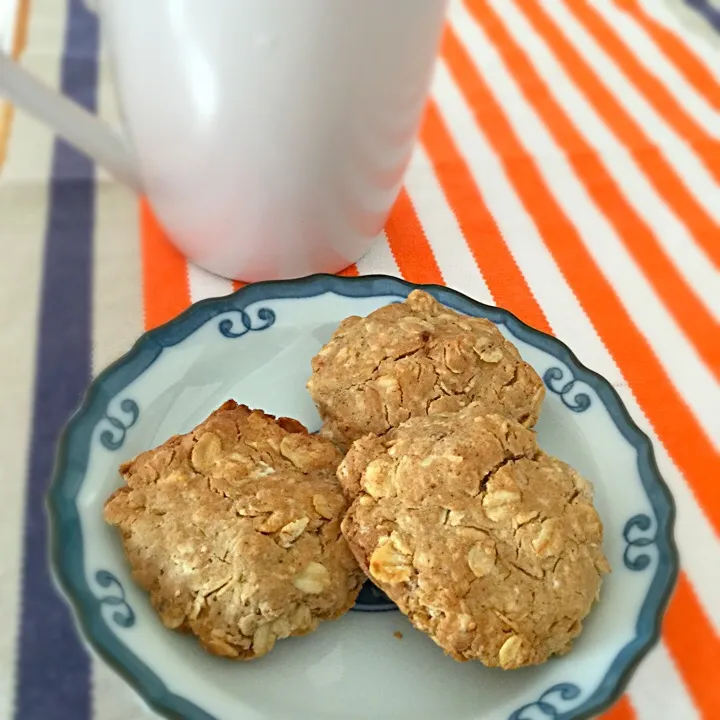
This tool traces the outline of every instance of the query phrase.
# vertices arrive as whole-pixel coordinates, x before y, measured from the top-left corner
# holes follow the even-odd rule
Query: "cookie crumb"
[[[402,640],[403,638],[403,633],[399,631],[395,631],[393,634],[394,637],[398,640]]]

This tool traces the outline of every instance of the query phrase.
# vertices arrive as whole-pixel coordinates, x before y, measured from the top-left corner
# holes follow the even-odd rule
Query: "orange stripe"
[[[385,227],[391,251],[404,278],[411,282],[417,283],[444,284],[443,276],[408,194],[404,187],[400,193]]]
[[[501,158],[506,172],[528,212],[532,215],[545,243],[604,343],[617,362],[635,395],[664,444],[687,479],[716,530],[720,533],[720,484],[714,480],[720,475],[720,460],[705,432],[665,373],[647,342],[632,321],[621,301],[595,264],[581,241],[576,229],[562,211],[532,158],[528,156],[498,103],[472,64],[465,50],[453,34],[446,35],[444,54],[451,71],[468,101],[472,99],[476,119]]]
[[[678,176],[671,164],[647,137],[642,129],[600,81],[592,69],[552,21],[538,2],[517,2],[539,35],[543,37],[567,73],[583,92],[607,125],[625,146],[665,202],[685,224],[698,243],[720,269],[720,244],[716,241],[720,233],[720,227],[704,209]]]
[[[232,282],[232,286],[233,292],[234,292],[246,286],[247,283],[243,282],[244,281],[233,280]]]
[[[525,322],[546,333],[553,333],[544,313],[536,299],[529,290],[521,271],[504,240],[474,181],[470,169],[456,147],[442,119],[436,104],[432,101],[428,107],[421,133],[421,138],[446,197],[454,212],[458,223],[496,304],[511,311]]]
[[[142,200],[140,204],[140,222],[143,274],[143,291],[145,328],[149,330],[168,321],[184,310],[190,303],[190,299],[186,259],[168,240],[146,201]]]
[[[571,2],[572,12],[613,59],[636,88],[640,90],[645,97],[663,119],[667,122],[693,147],[716,181],[720,182],[720,142],[707,133],[697,121],[687,112],[658,78],[646,69],[602,15],[585,0]]]
[[[644,30],[683,76],[687,82],[717,110],[720,111],[720,85],[713,75],[705,66],[692,52],[684,41],[676,34],[649,15],[636,0],[615,0],[619,7],[630,15]]]
[[[626,694],[624,695],[608,710],[597,718],[597,720],[633,720],[635,717],[635,713]]]
[[[359,274],[359,272],[356,264],[353,264],[338,273],[340,276],[347,277],[357,277]]]
[[[681,574],[676,588],[674,597],[668,609],[664,624],[664,640],[677,664],[685,685],[689,690],[703,718],[711,719],[720,718],[720,645],[717,634],[702,608],[686,575]]]
[[[592,198],[611,224],[661,299],[695,346],[702,358],[720,379],[720,344],[717,340],[718,325],[704,304],[686,283],[673,262],[659,245],[652,230],[636,212],[616,183],[593,148],[580,133],[551,93],[524,50],[507,31],[493,9],[487,5],[482,12],[478,5],[472,5],[467,8],[487,34],[528,99],[544,122],[547,129],[564,151],[568,161]]]
[[[720,530],[720,483],[715,482],[720,473],[719,458],[703,430],[663,371],[651,349],[630,318],[626,310],[585,249],[575,228],[561,210],[533,159],[527,155],[498,103],[474,68],[464,49],[454,35],[448,34],[444,49],[445,59],[466,98],[473,98],[476,119],[491,143],[500,154],[504,166],[524,205],[535,221],[549,250],[602,340],[617,362],[637,399],[659,436],[681,470],[716,530]],[[716,637],[707,634],[693,638],[696,645],[713,645],[702,652],[715,654]],[[684,656],[675,655],[676,660],[685,662]],[[691,667],[683,672],[693,672]],[[696,683],[705,682],[696,678]]]
[[[17,4],[10,55],[13,60],[18,61],[24,51],[27,44],[29,18],[30,0],[20,0]],[[15,113],[13,104],[7,101],[0,101],[0,169],[6,160],[9,137]]]

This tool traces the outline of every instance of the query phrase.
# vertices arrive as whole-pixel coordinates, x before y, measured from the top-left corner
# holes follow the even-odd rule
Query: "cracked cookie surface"
[[[598,595],[603,574],[610,569],[602,551],[602,524],[592,504],[592,486],[568,465],[538,449],[534,432],[499,415],[484,415],[481,405],[473,404],[457,413],[415,418],[382,437],[368,436],[355,442],[338,469],[338,478],[353,502],[341,527],[363,570],[420,629],[457,660],[479,659],[484,665],[512,669],[544,662],[552,655],[567,652]]]
[[[365,578],[340,532],[340,522],[348,504],[334,474],[342,456],[329,441],[310,435],[298,421],[271,416],[228,401],[189,434],[174,437],[156,449],[143,453],[119,469],[127,484],[111,495],[104,508],[105,521],[119,528],[135,580],[150,594],[152,604],[167,627],[194,633],[209,652],[233,658],[250,659],[269,652],[277,639],[314,631],[320,621],[339,617],[352,606]]]
[[[486,319],[464,316],[442,305],[426,292],[415,290],[404,301],[381,308],[364,318],[350,317],[341,322],[331,339],[312,361],[312,375],[307,385],[324,423],[321,433],[344,448],[368,433],[381,434],[413,417],[457,410],[473,402],[481,402],[485,411],[499,413],[532,427],[537,420],[545,393],[543,382],[532,367],[523,361],[515,346],[504,338],[496,326]]]

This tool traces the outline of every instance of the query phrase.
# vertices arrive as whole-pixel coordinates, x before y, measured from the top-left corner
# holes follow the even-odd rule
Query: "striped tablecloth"
[[[637,423],[654,439],[659,464],[678,504],[677,536],[683,567],[658,645],[637,672],[621,702],[605,716],[617,720],[718,720],[720,713],[720,334],[720,14],[714,0],[468,0],[454,3],[422,135],[394,213],[377,245],[348,273],[387,273],[420,282],[445,283],[481,301],[504,306],[532,325],[567,341],[585,364],[605,375],[616,387]],[[152,716],[137,697],[84,647],[48,575],[43,497],[51,470],[55,438],[92,376],[126,349],[143,330],[167,320],[197,299],[230,292],[234,285],[190,265],[171,247],[146,206],[27,116],[3,112],[0,141],[8,141],[0,189],[0,720],[131,720]],[[23,63],[37,75],[113,123],[117,117],[95,18],[79,0],[34,0],[20,5],[28,14]]]

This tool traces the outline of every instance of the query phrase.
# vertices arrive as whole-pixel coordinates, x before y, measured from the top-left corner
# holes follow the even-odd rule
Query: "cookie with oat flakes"
[[[339,617],[352,606],[365,578],[340,532],[340,522],[348,504],[334,474],[342,456],[329,441],[310,435],[299,422],[285,418],[277,419],[229,400],[189,434],[173,437],[158,448],[145,452],[119,468],[126,483],[109,498],[104,509],[105,520],[119,529],[135,581],[150,594],[151,602],[167,627],[194,633],[209,652],[237,659],[254,659],[270,651],[277,639],[309,633],[322,621]]]
[[[338,478],[353,501],[341,528],[362,568],[411,620],[456,660],[478,659],[487,666],[512,669],[544,662],[552,655],[567,653],[599,593],[602,575],[610,569],[602,550],[602,524],[592,504],[592,486],[568,465],[538,449],[534,433],[518,423],[496,415],[485,415],[480,404],[473,404],[458,412],[412,419],[382,437],[368,436],[354,443],[338,470]]]
[[[481,403],[485,411],[505,415],[531,428],[538,418],[545,391],[541,378],[521,357],[516,347],[488,319],[464,316],[442,305],[426,292],[415,290],[402,302],[382,307],[364,318],[350,316],[341,323],[330,340],[312,361],[312,373],[308,388],[324,422],[322,433],[344,448],[367,433],[381,434],[411,418],[441,412],[455,411],[473,402]]]

